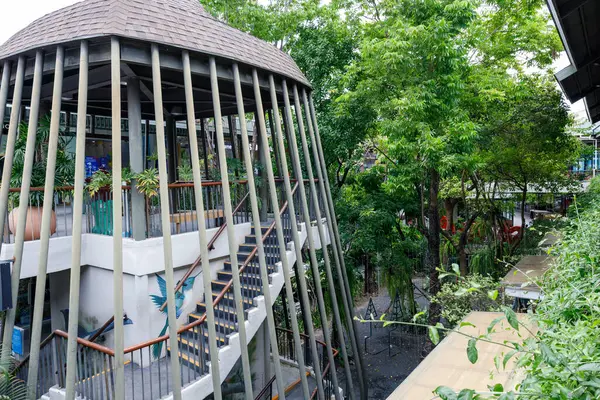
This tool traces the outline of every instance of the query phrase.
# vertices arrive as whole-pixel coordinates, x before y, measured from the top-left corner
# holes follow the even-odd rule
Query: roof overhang
[[[592,123],[600,121],[600,2],[592,0],[547,0],[548,6],[571,64],[554,75],[569,101],[574,102],[583,99],[588,117]]]

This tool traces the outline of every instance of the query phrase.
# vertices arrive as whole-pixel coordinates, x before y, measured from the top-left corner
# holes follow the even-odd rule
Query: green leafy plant
[[[457,265],[453,263],[453,270],[454,274],[444,280],[448,281],[442,284],[441,291],[430,300],[437,303],[442,307],[441,315],[452,327],[456,326],[462,319],[472,311],[500,311],[500,303],[498,299],[498,291],[499,283],[491,278],[477,274],[469,275],[464,277],[457,273]]]
[[[50,116],[46,115],[40,119],[36,132],[31,181],[31,187],[43,187],[45,184],[45,178],[47,166],[48,141],[50,133]],[[62,130],[59,135],[55,172],[55,186],[69,186],[73,184],[73,179],[75,171],[75,165],[73,155],[66,150],[71,139],[70,137],[62,136]],[[22,122],[19,126],[18,133],[15,144],[13,163],[11,173],[10,186],[14,188],[21,187],[22,183],[23,172],[25,165],[25,158],[26,148],[29,126],[27,122]],[[43,200],[43,191],[32,191],[29,195],[30,204],[42,206]],[[10,194],[13,206],[17,208],[19,200],[19,192]]]
[[[178,166],[178,177],[180,182],[193,182],[193,172],[192,167],[188,164],[190,163],[186,163]]]
[[[91,176],[87,185],[87,189],[92,196],[96,195],[99,191],[104,190],[108,190],[112,191],[112,171],[98,170]],[[122,182],[128,184],[137,177],[137,174],[133,173],[129,167],[123,167],[121,174]]]
[[[111,175],[107,172],[103,170],[97,170],[91,177],[87,185],[87,189],[92,196],[96,195],[100,190],[105,189],[112,189],[112,179]]]
[[[29,391],[25,382],[17,377],[16,371],[19,365],[17,361],[14,358],[10,357],[6,362],[0,363],[0,399],[13,400],[24,400],[28,398]]]

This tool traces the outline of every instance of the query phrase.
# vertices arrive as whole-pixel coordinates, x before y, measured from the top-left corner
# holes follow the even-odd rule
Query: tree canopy
[[[213,15],[288,52],[311,81],[328,171],[332,181],[349,269],[364,269],[367,282],[370,263],[377,267],[390,291],[401,290],[409,302],[415,270],[429,270],[429,292],[434,296],[440,288],[437,269],[457,255],[463,273],[468,273],[467,251],[470,241],[491,254],[490,263],[502,254],[507,236],[498,191],[519,192],[522,206],[531,187],[555,190],[568,184],[567,168],[578,155],[578,144],[569,132],[570,118],[567,107],[547,70],[562,47],[543,0],[330,0],[272,0],[265,4],[252,0],[200,0]],[[427,255],[426,267],[412,257],[416,249]],[[429,311],[430,322],[437,322],[439,311],[434,304]]]

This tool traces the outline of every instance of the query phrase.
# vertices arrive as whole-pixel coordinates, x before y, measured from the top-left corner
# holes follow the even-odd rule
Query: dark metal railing
[[[276,328],[277,342],[280,358],[293,363],[298,363],[298,350],[295,345],[292,331],[287,329],[280,328]],[[327,358],[326,344],[324,342],[317,340],[317,346],[319,357],[317,361],[321,367],[325,393],[325,398],[328,399],[334,394],[334,388],[331,381],[331,369],[329,361]],[[275,384],[275,375],[267,383],[255,398],[255,400],[264,400],[273,398],[273,393],[276,389]],[[301,333],[301,339],[302,353],[304,356],[304,362],[307,367],[314,367],[314,360],[311,359],[309,347],[309,336]],[[286,394],[294,390],[301,390],[297,380],[285,389]],[[311,395],[311,399],[315,398],[317,394],[316,387]],[[334,348],[334,357],[337,357],[338,351]]]
[[[86,191],[84,194],[82,226],[82,233],[92,233],[111,236],[113,232],[113,213],[112,208],[114,192],[107,188],[100,190],[93,195]],[[198,230],[197,216],[193,183],[177,183],[169,185],[171,234],[193,232]],[[73,217],[73,195],[74,187],[70,186],[55,187],[53,198],[53,215],[51,221],[51,237],[64,237],[72,235]],[[206,229],[221,227],[225,224],[223,201],[222,182],[203,182],[202,186],[205,212],[204,219]],[[42,209],[44,202],[44,187],[32,187],[29,199],[25,238],[26,241],[40,239]],[[234,216],[234,224],[250,222],[250,205],[247,188],[247,181],[231,182],[231,194],[232,202],[240,205]],[[158,196],[145,197],[145,230],[147,238],[162,237],[160,218],[160,201]],[[11,188],[8,209],[5,218],[5,227],[2,237],[3,243],[14,243],[15,239],[20,188]],[[123,237],[133,237],[133,222],[131,186],[122,186],[121,191],[122,201]]]
[[[77,391],[82,398],[98,398],[109,399],[114,398],[114,352],[108,348],[80,338],[77,341],[77,366],[76,383]],[[36,398],[40,398],[43,394],[48,393],[51,387],[56,386],[64,389],[65,385],[67,363],[66,359],[68,334],[57,329],[41,343],[40,351],[38,383],[36,389]],[[29,358],[25,360],[15,368],[15,373],[18,378],[27,381],[28,374]]]
[[[170,210],[171,235],[189,232],[194,232],[198,230],[198,217],[193,183],[176,183],[168,185]],[[214,182],[202,182],[203,193],[205,229],[211,229],[225,225],[223,190],[221,181]],[[238,212],[234,214],[234,224],[250,222],[250,204],[247,195],[247,181],[237,181],[230,184],[231,201],[234,205],[241,203]],[[146,198],[147,237],[162,237],[160,199],[156,196],[151,198]]]
[[[85,216],[82,220],[82,232],[112,235],[112,205],[113,193],[109,190],[102,190],[92,196],[85,191],[83,205]],[[53,213],[50,226],[52,237],[64,237],[72,235],[73,217],[73,186],[64,186],[55,188],[54,193],[51,200],[53,204]],[[25,240],[40,240],[42,213],[42,208],[45,200],[43,187],[31,187],[29,196],[25,231]],[[19,210],[19,198],[20,188],[11,188],[7,212],[5,216],[5,227],[2,237],[3,243],[15,243],[17,217]],[[121,192],[123,207],[123,224],[124,236],[129,237],[132,233],[131,192],[129,186],[124,186]]]

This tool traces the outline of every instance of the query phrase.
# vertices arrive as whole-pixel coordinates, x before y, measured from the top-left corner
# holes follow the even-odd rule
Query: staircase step
[[[244,243],[239,246],[239,252],[244,253],[250,253],[257,247],[256,243]]]
[[[189,367],[195,368],[196,369],[202,371],[202,370],[207,371],[207,366],[204,366],[204,367],[200,364],[200,360],[194,359],[194,357],[190,357],[191,355],[186,354],[185,350],[184,352],[178,351],[178,357],[180,357],[183,362]],[[169,356],[172,356],[172,352],[170,347],[167,347],[167,352]]]
[[[240,266],[250,257],[251,253],[250,251],[246,252],[240,251],[237,254],[237,259]]]
[[[260,268],[258,264],[254,265],[250,264],[244,268],[244,273],[256,274],[260,274]],[[232,268],[230,261],[226,261],[224,264],[224,268],[222,272],[231,274]],[[268,261],[267,260],[268,273],[271,274],[277,272],[277,267],[274,265],[269,265]],[[241,263],[238,263],[238,269],[241,265]]]
[[[233,300],[229,297],[222,299],[225,309],[221,308],[215,308],[215,316],[220,317],[221,315],[216,314],[224,314],[226,313],[235,314],[235,310]],[[243,298],[244,310],[247,310],[251,308],[255,307],[253,298]],[[205,302],[196,302],[196,313],[203,314],[206,312],[206,307]],[[217,297],[218,293],[213,293],[213,301]]]
[[[237,324],[231,321],[229,321],[223,320],[219,318],[215,320],[215,325],[221,327],[219,331],[222,332],[227,332],[227,333],[236,331],[237,329]],[[191,323],[201,318],[203,316],[196,314],[192,313],[188,315],[188,319],[190,323]]]
[[[270,225],[270,224],[267,225],[261,224],[261,233],[263,233],[263,234],[269,229]],[[255,225],[251,226],[251,234],[254,235],[255,233]]]
[[[256,244],[256,235],[252,234],[251,235],[247,235],[245,238],[245,242],[243,243],[250,244]]]
[[[199,350],[199,344],[196,342],[191,342],[185,339],[181,338],[179,338],[179,343],[187,350],[189,347],[196,354],[198,354]],[[210,350],[208,345],[209,344],[204,342],[202,346],[205,354],[210,354]]]
[[[262,287],[260,279],[257,275],[251,275],[258,277],[258,280],[244,277],[247,274],[245,274],[240,277],[241,283],[241,287],[243,295],[248,296],[255,297],[262,294]],[[230,280],[212,280],[211,283],[213,291],[219,293],[229,284]]]
[[[177,339],[182,338],[188,341],[197,341],[200,330],[198,326],[189,331],[182,332],[180,337]],[[219,347],[228,343],[228,337],[227,335],[216,332],[217,334],[216,340]],[[207,326],[203,325],[202,333],[203,339],[207,345],[208,337],[209,339],[209,334]],[[204,313],[200,313],[201,315]]]

